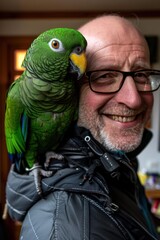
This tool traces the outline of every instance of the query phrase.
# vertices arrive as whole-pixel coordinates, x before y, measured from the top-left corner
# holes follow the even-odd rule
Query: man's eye
[[[103,81],[104,80],[105,81],[117,78],[117,74],[116,74],[112,72],[106,72],[108,73],[103,74],[105,73],[101,74],[103,73],[96,73],[92,75],[92,79],[96,80],[97,81],[98,80]]]
[[[109,72],[99,77],[99,79],[107,81],[113,81],[117,79],[118,77],[117,73],[111,72]]]
[[[112,72],[107,72],[109,73],[106,73],[103,77],[107,79],[112,79],[117,77],[117,74],[116,74]]]
[[[145,73],[138,73],[138,75],[137,73],[135,77],[136,81],[137,81],[141,83],[146,83],[150,81],[149,79],[149,75]]]
[[[115,84],[117,80],[114,76],[113,74],[106,74],[104,75],[95,77],[97,78],[92,80],[92,81],[94,84],[103,86],[104,84],[104,86],[108,85]]]

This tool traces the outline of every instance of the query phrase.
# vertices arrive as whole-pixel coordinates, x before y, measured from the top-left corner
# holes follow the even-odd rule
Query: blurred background
[[[0,109],[1,107],[0,116],[0,198],[1,216],[2,216],[5,203],[5,186],[10,164],[7,154],[4,133],[4,122],[5,100],[6,92],[9,86],[23,71],[21,67],[21,63],[27,49],[34,38],[42,32],[54,27],[70,27],[76,29],[89,20],[102,14],[117,13],[129,19],[135,23],[146,37],[150,47],[152,67],[156,69],[160,69],[160,0],[136,0],[132,1],[124,0],[80,0],[82,1],[70,0],[12,0],[8,1],[4,0],[0,0]],[[160,90],[155,93],[155,103],[151,119],[148,126],[153,133],[153,137],[150,144],[139,156],[139,170],[141,178],[146,187],[147,195],[153,206],[153,211],[159,218],[160,214],[160,206],[159,202],[160,196],[159,178],[160,172]],[[5,220],[1,220],[3,226],[0,229],[0,239],[6,239],[18,240],[18,237],[21,224],[17,222],[12,221],[7,214],[4,215]]]

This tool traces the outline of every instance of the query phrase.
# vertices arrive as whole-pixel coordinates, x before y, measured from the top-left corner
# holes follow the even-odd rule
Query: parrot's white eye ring
[[[52,39],[51,39],[49,43],[48,43],[50,48],[52,48],[50,49],[56,52],[63,52],[64,50],[64,49],[63,45],[61,41],[55,38],[54,38]]]

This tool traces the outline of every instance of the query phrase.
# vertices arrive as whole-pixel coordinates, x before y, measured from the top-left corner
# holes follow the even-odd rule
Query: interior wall
[[[87,18],[85,19],[79,19],[44,19],[22,19],[18,20],[14,19],[8,20],[0,20],[0,36],[25,36],[38,35],[42,32],[51,28],[58,27],[66,27],[77,28],[90,19]],[[147,147],[139,156],[140,170],[149,170],[147,171],[153,170],[160,172],[160,150],[158,149],[160,144],[159,142],[160,134],[160,90],[154,93],[155,98],[155,102],[153,110],[151,131],[153,132],[153,137],[150,143]],[[160,18],[135,18],[131,19],[140,29],[144,35],[153,35],[158,36],[158,61],[153,67],[160,70]]]
[[[159,172],[160,174],[160,89],[154,93],[154,105],[152,114],[151,125],[151,130],[153,133],[153,137],[151,141],[147,147],[139,156],[140,170],[142,171],[155,172]],[[152,36],[153,35],[158,37],[158,58],[157,63],[153,64],[153,68],[158,69],[160,70],[160,22],[160,18],[154,18],[152,19],[148,18],[144,18],[146,19],[132,20],[137,24],[144,35],[148,35]]]

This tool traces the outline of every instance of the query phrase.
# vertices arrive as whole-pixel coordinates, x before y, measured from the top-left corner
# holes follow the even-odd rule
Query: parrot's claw
[[[43,169],[42,168],[38,163],[35,163],[32,168],[28,169],[27,167],[26,170],[27,171],[30,173],[28,174],[34,176],[35,185],[36,187],[37,193],[41,196],[43,195],[42,190],[41,184],[41,180],[42,176],[46,177],[50,177],[53,173],[53,171],[46,171]]]
[[[51,152],[47,152],[46,155],[46,159],[44,165],[46,169],[48,168],[50,163],[51,159],[63,160],[64,158],[64,156],[60,154],[58,154],[54,152],[50,151]]]

